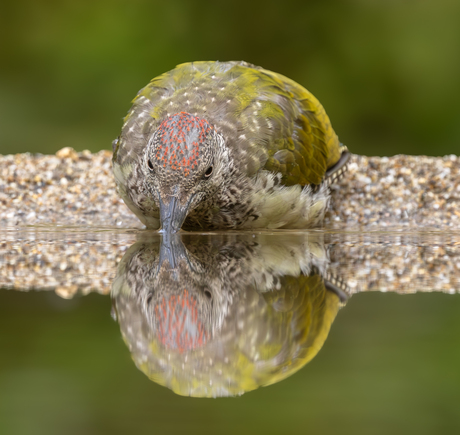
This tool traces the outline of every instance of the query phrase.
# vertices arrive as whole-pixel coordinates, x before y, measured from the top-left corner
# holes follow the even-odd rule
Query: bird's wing
[[[248,148],[253,148],[262,168],[274,172],[281,173],[284,185],[305,184],[320,184],[325,177],[327,170],[338,162],[341,154],[341,146],[322,105],[311,93],[295,82],[281,75],[263,69],[246,67],[247,78],[256,92],[245,93],[246,100],[251,102],[240,112],[239,119],[241,124],[240,129],[245,132],[245,139],[251,144]]]

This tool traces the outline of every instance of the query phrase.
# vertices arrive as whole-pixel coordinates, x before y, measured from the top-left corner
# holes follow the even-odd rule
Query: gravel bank
[[[434,157],[397,155],[392,157],[374,157],[352,156],[347,175],[333,188],[332,203],[326,226],[332,226],[344,229],[356,227],[364,230],[385,229],[389,227],[407,227],[414,230],[421,229],[456,230],[460,229],[460,157],[452,155],[443,157]]]
[[[347,175],[333,188],[331,205],[325,227],[343,229],[358,229],[366,230],[391,227],[432,228],[443,230],[460,230],[460,157],[448,156],[441,158],[399,155],[388,158],[352,156]],[[0,156],[0,222],[1,226],[46,225],[87,226],[129,228],[142,228],[143,226],[118,197],[111,170],[111,153],[105,150],[95,154],[88,152],[76,153],[73,149],[65,148],[52,155],[37,155],[23,154]]]

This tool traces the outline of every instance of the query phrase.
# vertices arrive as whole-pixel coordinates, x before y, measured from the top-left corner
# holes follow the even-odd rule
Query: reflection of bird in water
[[[293,374],[315,356],[324,343],[344,295],[339,288],[327,283],[324,278],[328,262],[326,252],[318,236],[306,235],[260,235],[254,238],[250,235],[227,235],[209,237],[188,235],[170,236],[166,240],[155,234],[150,240],[136,243],[127,252],[120,263],[112,288],[112,295],[121,331],[136,364],[153,381],[170,388],[178,394],[196,396],[224,396],[241,394],[261,386],[277,382]]]

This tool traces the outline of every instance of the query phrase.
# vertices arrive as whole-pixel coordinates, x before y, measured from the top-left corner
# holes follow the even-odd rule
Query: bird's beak
[[[170,196],[166,198],[170,201],[165,200],[159,195],[160,214],[161,230],[164,233],[174,233],[178,232],[186,219],[190,203],[192,198],[190,198],[183,206],[178,196]]]

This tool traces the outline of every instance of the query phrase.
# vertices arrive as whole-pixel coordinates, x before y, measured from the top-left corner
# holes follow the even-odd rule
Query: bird
[[[180,230],[208,230],[301,229],[321,226],[330,198],[329,186],[346,172],[350,152],[339,140],[322,105],[311,93],[298,83],[282,75],[242,61],[200,61],[181,64],[175,68],[151,80],[149,84],[139,91],[125,119],[120,135],[113,143],[113,172],[119,194],[127,206],[148,229],[159,229],[165,233],[174,233]]]

